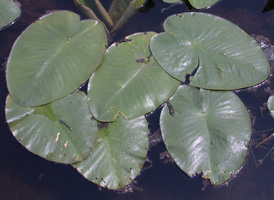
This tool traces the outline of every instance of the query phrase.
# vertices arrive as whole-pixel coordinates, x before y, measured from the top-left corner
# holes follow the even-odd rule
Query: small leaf
[[[18,18],[20,16],[21,12],[21,11],[18,5],[12,0],[1,0],[0,3],[0,29],[8,25]]]
[[[267,102],[267,106],[270,112],[272,117],[274,118],[274,96],[270,96]]]
[[[189,2],[193,7],[197,9],[201,9],[206,8],[213,5],[214,4],[220,0],[189,0]]]
[[[105,46],[107,39],[103,25],[94,20],[88,20],[80,22],[80,17],[75,13],[68,11],[58,11],[47,15],[41,18],[27,28],[19,37],[16,41],[13,47],[8,60],[6,73],[7,79],[7,83],[10,94],[16,103],[23,106],[36,106],[43,105],[63,97],[77,89],[83,83],[87,80],[94,70],[98,67],[102,60],[105,50]]]
[[[72,165],[84,176],[84,177],[93,182],[109,189],[119,189],[124,187],[130,183],[139,173],[144,163],[148,148],[148,130],[146,120],[144,116],[129,120],[124,119],[123,117],[119,116],[116,121],[106,124],[97,125],[102,127],[98,132],[97,145],[88,158],[81,162]]]
[[[193,87],[185,85],[179,87],[175,94],[169,101],[175,111],[172,116],[167,105],[163,109],[160,118],[160,123],[163,139],[169,152],[179,167],[190,176],[194,176],[197,173],[203,172],[202,177],[210,180],[214,184],[218,185],[226,181],[241,168],[247,153],[248,146],[251,134],[251,123],[249,115],[245,107],[239,98],[233,92],[217,92],[200,89],[200,91]]]
[[[7,98],[6,103],[6,118],[11,131],[18,141],[30,151],[51,161],[62,163],[72,163],[80,161],[87,157],[95,145],[97,127],[97,123],[95,120],[91,120],[91,114],[88,107],[86,95],[82,92],[78,92],[64,98],[46,105],[37,107],[22,107],[16,104],[9,95]]]
[[[197,9],[201,9],[206,8],[211,6],[220,0],[189,0],[189,2],[191,5],[192,6]],[[176,3],[182,1],[180,0],[163,0],[164,2],[169,3]]]
[[[182,1],[180,0],[163,0],[163,2],[168,3],[176,3]]]
[[[150,39],[156,33],[152,32],[146,33],[138,33],[127,37],[124,42],[113,44],[108,48],[103,61],[101,65],[92,76],[89,81],[88,92],[89,104],[92,114],[97,120],[106,122],[115,120],[120,112],[125,118],[130,119],[143,115],[155,109],[168,99],[176,90],[180,83],[168,75],[158,64],[151,55],[148,47]]]
[[[220,90],[229,90],[247,87],[255,85],[263,81],[269,76],[270,68],[269,63],[263,51],[253,38],[244,32],[237,26],[226,20],[209,14],[201,13],[184,13],[171,16],[166,19],[164,23],[164,27],[166,32],[158,34],[151,39],[150,47],[154,57],[163,68],[172,76],[181,81],[185,81],[185,77],[190,74],[194,74],[194,76],[190,76],[190,85],[207,89]]]

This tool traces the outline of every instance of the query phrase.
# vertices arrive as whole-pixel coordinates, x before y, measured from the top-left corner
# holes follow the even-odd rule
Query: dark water
[[[71,166],[49,162],[29,152],[17,142],[10,132],[5,121],[4,109],[5,99],[8,93],[6,87],[4,66],[0,72],[0,173],[0,199],[11,200],[64,200],[78,199],[82,200],[125,199],[147,199],[154,200],[168,199],[172,200],[183,199],[204,199],[241,200],[245,199],[256,200],[269,200],[274,199],[274,159],[273,150],[260,164],[259,160],[264,158],[274,145],[274,137],[256,149],[258,143],[274,132],[262,130],[274,128],[274,120],[270,115],[264,104],[274,89],[274,81],[272,76],[266,81],[258,86],[252,88],[236,91],[237,95],[241,98],[248,109],[252,118],[253,134],[245,164],[237,175],[225,185],[216,187],[209,185],[207,181],[201,179],[199,174],[191,179],[174,164],[159,158],[165,150],[164,144],[160,142],[155,146],[150,148],[148,156],[153,166],[141,172],[132,187],[134,192],[122,194],[104,189],[100,190],[97,186],[84,178],[75,170]],[[219,4],[203,12],[211,13],[225,18],[238,25],[249,34],[263,35],[274,44],[274,11],[270,11],[263,14],[261,12],[268,0],[222,0]],[[0,32],[0,62],[4,63],[10,52],[13,42],[28,25],[49,10],[65,9],[77,12],[72,1],[60,0],[21,0],[22,8],[21,18],[13,25]],[[138,13],[130,22],[121,33],[113,38],[115,40],[136,32],[145,31],[154,31],[159,32],[163,31],[161,24],[169,15],[187,11],[187,7],[183,5],[178,5],[161,13],[161,9],[170,6],[158,0],[154,0],[154,7],[146,13]],[[159,108],[154,113],[147,116],[151,133],[157,134],[159,130],[159,114],[161,109]],[[147,162],[146,166],[151,166]]]

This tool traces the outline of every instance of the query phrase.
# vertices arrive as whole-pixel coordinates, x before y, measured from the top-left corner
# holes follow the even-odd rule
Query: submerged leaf
[[[160,123],[163,139],[167,149],[179,167],[186,173],[191,176],[201,172],[203,173],[202,177],[209,179],[212,183],[217,185],[222,183],[227,180],[240,169],[246,156],[251,133],[251,123],[249,115],[245,107],[239,98],[233,92],[218,92],[203,90],[199,90],[193,87],[184,85],[179,87],[175,94],[169,101],[175,111],[172,116],[167,105],[163,109],[160,118]]]
[[[92,113],[97,120],[106,122],[115,120],[115,119],[120,112],[125,118],[129,119],[146,114],[159,106],[169,98],[176,90],[180,83],[168,75],[158,64],[151,55],[148,47],[150,38],[157,33],[151,32],[146,33],[139,33],[126,37],[124,42],[113,44],[108,48],[103,61],[101,65],[92,76],[89,82],[88,91],[89,105]]]
[[[21,11],[18,5],[12,0],[1,0],[0,3],[0,29],[6,26],[11,23],[19,17],[21,13]]]
[[[272,117],[274,118],[274,96],[270,96],[267,102],[267,106],[270,112]]]
[[[16,41],[13,47],[8,60],[6,73],[7,79],[7,83],[10,94],[16,103],[23,106],[35,106],[42,105],[63,97],[77,89],[81,84],[85,82],[101,62],[105,51],[105,46],[107,39],[103,25],[94,20],[80,21],[80,17],[75,13],[68,11],[58,11],[47,15],[41,18],[27,28]]]
[[[86,95],[82,92],[78,92],[64,98],[46,105],[37,107],[22,107],[16,104],[9,95],[7,98],[6,103],[6,118],[11,131],[18,141],[30,151],[48,160],[63,163],[73,163],[81,161],[88,156],[95,144],[97,127],[97,123],[95,120],[91,120],[91,114],[88,107]]]
[[[99,20],[104,22],[108,28],[112,28],[114,24],[113,25],[113,21],[99,0],[74,0],[75,4],[79,7],[82,14],[91,19]]]
[[[184,13],[171,16],[166,19],[164,23],[165,32],[152,37],[150,47],[153,55],[158,62],[167,72],[178,80],[185,81],[185,77],[190,74],[194,74],[194,76],[190,76],[190,85],[207,89],[222,90],[229,90],[247,87],[255,85],[263,81],[269,76],[270,68],[269,63],[264,53],[260,47],[252,37],[247,34],[237,26],[226,20],[209,14],[201,13]]]
[[[111,31],[110,33],[112,33],[116,32],[123,27],[136,12],[137,12],[138,8],[145,4],[146,0],[114,0],[111,5],[109,11],[108,11],[115,24],[115,25]]]
[[[119,189],[124,187],[130,183],[139,173],[144,164],[148,146],[148,130],[146,120],[144,116],[129,120],[124,119],[123,117],[119,116],[116,121],[106,124],[102,124],[105,126],[98,130],[97,145],[88,158],[83,161],[73,165],[84,177],[93,182],[109,189]]]

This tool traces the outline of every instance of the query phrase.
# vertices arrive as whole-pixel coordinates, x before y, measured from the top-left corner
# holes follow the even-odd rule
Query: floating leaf
[[[163,2],[168,3],[176,3],[182,1],[180,0],[163,0]]]
[[[152,32],[146,33],[138,33],[127,37],[124,42],[113,44],[108,48],[103,61],[101,65],[92,76],[89,82],[88,91],[89,105],[92,113],[97,120],[106,122],[115,120],[116,117],[120,112],[125,118],[130,119],[143,115],[155,109],[170,97],[176,90],[180,83],[168,75],[158,64],[151,55],[148,47],[150,39],[156,33]]]
[[[179,87],[174,95],[169,102],[174,112],[172,115],[167,105],[163,109],[160,118],[160,123],[163,139],[169,152],[179,167],[190,176],[194,175],[201,172],[203,173],[202,177],[210,179],[213,184],[220,184],[227,180],[240,169],[244,161],[246,155],[251,134],[251,124],[249,115],[245,107],[238,97],[233,92],[217,92],[197,89],[189,86],[184,85]]]
[[[119,116],[116,121],[106,124],[103,123],[99,125],[100,129],[98,131],[97,145],[88,158],[83,161],[72,165],[87,179],[103,187],[111,189],[117,189],[122,188],[130,183],[139,173],[144,164],[146,155],[148,148],[148,130],[146,120],[144,116],[129,120],[124,119],[123,117]]]
[[[82,92],[78,92],[46,105],[37,107],[22,107],[16,104],[9,95],[7,98],[6,103],[6,118],[11,131],[18,141],[30,151],[51,161],[62,163],[74,163],[82,160],[88,156],[95,144],[97,127],[97,123],[95,120],[91,120],[91,114],[88,107],[86,95]]]
[[[264,53],[260,47],[252,37],[247,34],[234,24],[223,19],[209,14],[201,13],[185,13],[168,17],[164,23],[165,32],[157,35],[152,38],[150,46],[153,55],[160,65],[172,76],[179,80],[184,81],[187,74],[195,74],[190,79],[190,85],[207,89],[226,90],[230,90],[252,86],[265,80],[269,75],[270,70],[269,63]]]
[[[47,15],[41,18],[27,28],[15,42],[8,60],[6,73],[8,88],[13,99],[18,104],[24,106],[35,106],[42,105],[63,97],[75,90],[88,79],[91,74],[101,62],[105,51],[105,45],[107,41],[106,34],[103,25],[94,20],[88,20],[80,22],[79,15],[69,11],[59,11]]]
[[[220,0],[189,0],[189,2],[194,8],[199,9],[206,8],[214,4]],[[163,0],[164,2],[169,3],[176,3],[182,1],[180,0]]]
[[[21,11],[18,5],[12,0],[0,0],[0,29],[8,25],[18,18],[20,16],[21,12]]]
[[[189,2],[194,8],[199,9],[206,8],[218,2],[220,0],[189,0]]]

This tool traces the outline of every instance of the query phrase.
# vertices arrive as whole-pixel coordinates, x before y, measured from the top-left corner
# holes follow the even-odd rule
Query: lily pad
[[[148,130],[146,120],[144,116],[129,120],[124,119],[123,117],[119,116],[117,120],[108,124],[102,123],[97,126],[101,127],[98,131],[97,145],[88,158],[81,162],[72,165],[84,176],[84,177],[93,182],[109,189],[119,189],[124,187],[130,183],[139,173],[144,164],[146,155],[148,148]]]
[[[90,78],[88,89],[88,100],[91,111],[93,115],[97,120],[106,122],[115,120],[120,112],[125,118],[130,119],[143,115],[155,109],[168,99],[175,91],[179,85],[181,83],[169,76],[158,64],[151,55],[148,47],[151,37],[157,33],[152,32],[148,32],[146,33],[139,33],[126,37],[124,42],[112,44],[107,50],[103,61],[101,65]]]
[[[57,11],[49,14],[41,18],[31,25],[19,36],[14,45],[8,60],[6,73],[7,79],[7,83],[10,94],[15,102],[22,106],[36,106],[43,105],[63,97],[77,89],[80,85],[86,81],[94,70],[98,67],[102,60],[105,50],[105,45],[107,41],[105,30],[103,25],[94,20],[86,20],[81,22],[78,15],[69,11]]]
[[[251,122],[247,110],[239,98],[233,93],[229,91],[225,92],[210,91],[201,89],[199,90],[190,86],[184,85],[179,87],[174,95],[169,102],[174,112],[170,112],[168,105],[163,108],[160,118],[160,123],[163,139],[167,149],[179,167],[190,176],[194,176],[197,173],[203,172],[202,178],[210,179],[212,184],[218,185],[226,181],[241,168],[246,156],[251,133]]]
[[[0,3],[0,29],[8,25],[14,21],[20,16],[21,12],[21,11],[18,5],[12,0],[1,0]]]
[[[23,107],[16,104],[9,95],[7,98],[6,103],[6,118],[11,131],[18,141],[30,151],[48,160],[63,163],[73,163],[81,161],[88,156],[95,145],[97,130],[97,122],[91,119],[91,114],[88,107],[86,95],[82,92],[78,92],[46,105],[37,107]]]
[[[189,0],[189,2],[193,7],[197,9],[201,9],[206,8],[218,2],[220,0]]]
[[[168,3],[176,3],[182,1],[180,0],[163,0],[163,2]]]
[[[220,0],[189,0],[189,2],[193,7],[197,9],[201,9],[206,8],[214,4]],[[164,2],[169,3],[176,3],[182,1],[180,0],[163,0]]]
[[[181,81],[185,81],[186,75],[190,75],[190,85],[207,89],[222,90],[229,90],[247,87],[255,85],[263,81],[269,76],[270,68],[269,63],[263,51],[253,38],[246,33],[237,26],[230,22],[219,17],[203,13],[184,13],[171,16],[166,19],[164,23],[165,32],[152,37],[150,47],[153,55],[160,65],[171,75],[175,78]]]

